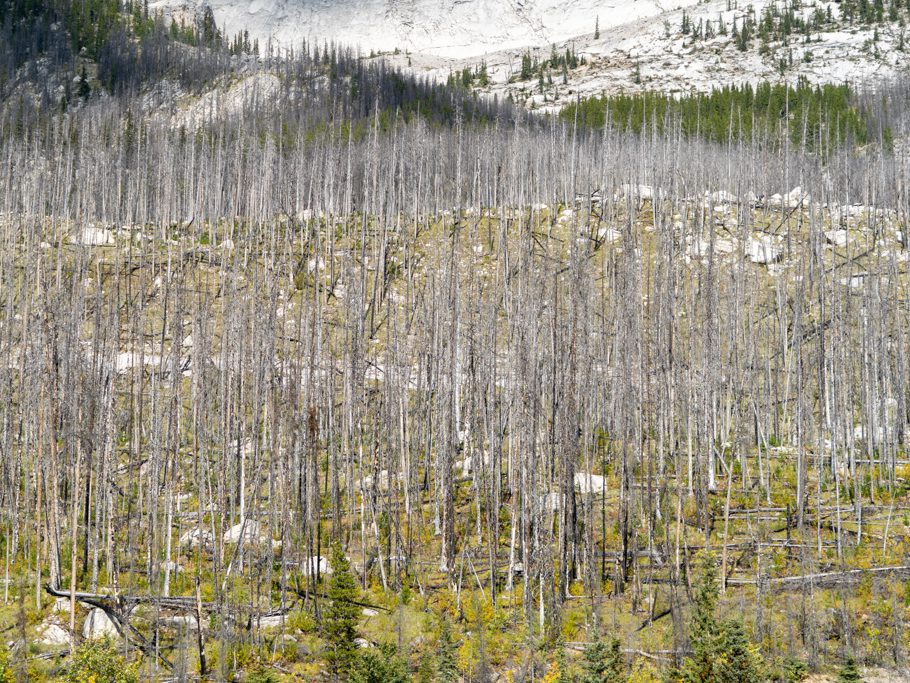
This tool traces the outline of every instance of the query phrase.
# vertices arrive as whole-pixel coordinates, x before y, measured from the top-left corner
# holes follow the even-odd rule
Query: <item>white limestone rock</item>
[[[70,636],[66,629],[56,623],[50,622],[45,622],[39,629],[37,640],[38,644],[51,647],[66,646],[70,644]]]
[[[84,638],[88,640],[104,637],[111,637],[116,638],[120,634],[117,626],[111,618],[101,608],[94,608],[89,613],[83,625],[82,633]]]
[[[318,575],[329,575],[333,572],[328,559],[324,556],[313,556],[304,561],[301,565],[300,570],[304,576],[311,576],[315,577],[318,571]]]
[[[774,244],[770,237],[765,236],[749,238],[746,245],[746,254],[752,263],[767,265],[777,262],[782,257],[782,250]]]
[[[78,235],[74,237],[73,242],[80,245],[93,247],[106,246],[111,246],[116,242],[113,233],[109,230],[92,226],[86,226]]]
[[[603,494],[606,489],[606,480],[604,476],[591,474],[586,472],[576,472],[574,476],[574,487],[584,495],[593,494]]]

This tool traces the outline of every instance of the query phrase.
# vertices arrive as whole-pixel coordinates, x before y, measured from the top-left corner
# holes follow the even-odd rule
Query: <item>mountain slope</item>
[[[667,10],[696,4],[690,0],[673,0],[670,4],[654,0],[615,0],[608,2],[593,0],[392,0],[305,0],[299,3],[288,0],[254,0],[246,4],[235,0],[214,0],[206,4],[202,0],[159,0],[150,4],[153,9],[195,13],[205,4],[211,6],[219,23],[224,25],[229,34],[246,29],[260,39],[272,37],[282,44],[291,45],[303,38],[336,41],[358,45],[367,50],[392,50],[396,48],[446,57],[473,57],[498,50],[533,45],[546,45],[594,31],[597,24],[604,29],[659,15]]]
[[[555,46],[559,53],[570,47],[585,62],[563,74],[559,69],[544,68],[543,89],[537,69],[528,80],[517,76],[522,55],[513,50],[499,51],[485,56],[491,78],[490,93],[507,94],[533,108],[557,109],[579,96],[636,91],[676,92],[705,91],[724,85],[769,81],[795,84],[802,79],[814,84],[849,82],[856,85],[890,79],[906,70],[907,58],[904,24],[908,18],[906,5],[893,1],[883,15],[864,18],[851,13],[851,3],[762,0],[737,5],[726,0],[709,0],[692,7],[668,10],[658,17],[634,20],[617,26],[602,28],[597,37],[592,31]],[[532,58],[542,63],[552,53],[551,45],[527,49]],[[743,40],[743,26],[750,26]]]
[[[756,83],[767,80],[794,83],[803,78],[812,83],[866,82],[890,78],[906,68],[904,29],[910,8],[905,0],[784,1],[684,0],[616,0],[607,3],[594,0],[507,0],[306,0],[299,4],[286,0],[211,0],[156,0],[151,7],[173,17],[193,17],[209,6],[228,35],[245,30],[261,41],[271,39],[281,46],[293,46],[302,40],[333,41],[383,52],[397,64],[443,80],[452,72],[485,64],[490,81],[482,86],[492,94],[509,95],[529,107],[556,110],[577,97],[610,92],[655,90],[665,92],[705,91],[724,84]],[[537,63],[544,62],[554,48],[561,52],[569,48],[580,57],[580,65],[566,70],[535,70],[531,77],[520,75],[523,56],[528,55]],[[749,34],[744,40],[739,28],[749,24]]]

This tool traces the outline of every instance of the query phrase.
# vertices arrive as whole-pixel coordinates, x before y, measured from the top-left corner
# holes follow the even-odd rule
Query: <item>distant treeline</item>
[[[684,135],[720,142],[740,140],[782,142],[788,138],[793,143],[819,150],[850,144],[861,145],[878,140],[890,147],[892,134],[889,128],[879,128],[864,112],[849,84],[814,86],[802,81],[795,86],[767,83],[726,86],[709,92],[678,97],[660,93],[619,94],[581,99],[563,109],[560,115],[566,120],[590,128],[601,128],[609,122],[614,127],[639,133],[655,130],[662,133],[679,128]]]

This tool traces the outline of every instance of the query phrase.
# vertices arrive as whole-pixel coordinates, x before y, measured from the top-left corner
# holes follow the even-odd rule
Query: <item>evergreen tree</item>
[[[364,650],[354,663],[347,680],[351,683],[407,683],[411,678],[406,660],[400,656],[394,645],[384,644],[378,647]]]
[[[355,661],[357,653],[357,647],[354,641],[357,636],[356,628],[360,610],[355,603],[359,594],[355,579],[350,569],[350,563],[337,542],[332,545],[331,560],[332,571],[327,593],[329,601],[323,611],[321,627],[322,634],[327,643],[326,657],[330,673],[338,680],[344,680]]]
[[[457,664],[457,651],[458,645],[454,638],[448,621],[444,617],[441,623],[441,627],[437,652],[437,660],[436,664],[437,680],[441,683],[452,683],[458,680],[460,675]]]
[[[595,22],[595,26],[594,39],[597,40],[600,38],[599,19],[599,14],[596,18]]]
[[[784,661],[783,670],[784,680],[788,683],[800,683],[805,679],[808,674],[808,667],[802,660],[792,657]]]
[[[603,639],[599,639],[587,647],[583,654],[582,671],[580,683],[609,683],[624,680],[624,665],[620,648],[620,641],[614,637],[608,641]]]
[[[532,66],[531,57],[529,53],[525,53],[522,57],[521,65],[520,80],[524,81],[530,79],[532,72]]]
[[[862,678],[858,671],[854,657],[852,655],[848,655],[838,673],[838,683],[862,683]]]
[[[749,642],[748,638],[741,622],[736,620],[724,622],[720,633],[719,672],[721,680],[725,683],[759,683],[764,680],[762,671],[763,667],[760,656]]]
[[[717,574],[713,555],[704,553],[700,562],[700,574],[693,597],[694,607],[691,624],[692,655],[684,660],[680,677],[687,683],[760,683],[765,680],[763,670],[764,666],[760,655],[750,643],[741,622],[735,620],[719,623],[716,618],[718,591]]]
[[[88,82],[86,70],[84,65],[82,65],[77,88],[77,95],[83,100],[88,98],[91,93],[91,87]]]
[[[482,87],[488,86],[490,82],[489,77],[488,69],[486,61],[482,61],[477,77],[479,85]]]
[[[719,683],[722,679],[719,670],[718,654],[720,650],[719,635],[719,628],[715,615],[718,598],[717,574],[713,555],[705,552],[700,559],[700,573],[693,598],[694,606],[690,627],[690,634],[692,649],[692,655],[684,660],[681,673],[682,679],[688,683]]]
[[[201,18],[199,31],[201,44],[210,48],[220,46],[222,39],[221,34],[217,26],[211,7],[205,5]]]
[[[433,658],[428,654],[424,654],[421,659],[417,675],[417,683],[433,683],[435,680],[435,672],[436,674]]]

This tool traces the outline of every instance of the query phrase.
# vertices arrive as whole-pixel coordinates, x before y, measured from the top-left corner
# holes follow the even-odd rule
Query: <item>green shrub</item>
[[[79,645],[75,650],[71,660],[65,669],[63,680],[67,683],[138,683],[138,662],[128,662],[125,657],[118,653],[115,643],[109,638],[104,638],[87,641]]]
[[[5,646],[0,645],[0,683],[12,683],[15,681],[15,677],[10,659],[9,652]]]

